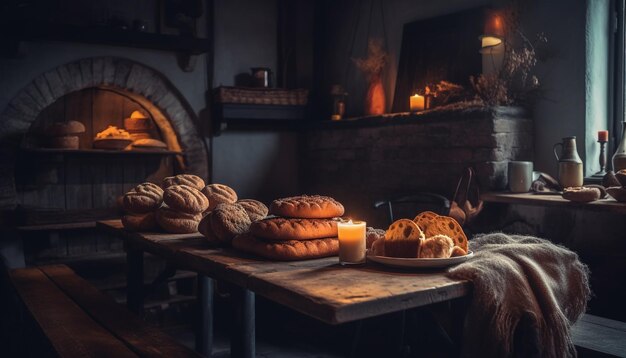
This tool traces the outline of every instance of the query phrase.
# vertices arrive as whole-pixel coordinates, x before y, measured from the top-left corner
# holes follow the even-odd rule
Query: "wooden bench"
[[[590,357],[609,356],[626,357],[626,323],[586,314],[572,327],[572,336],[574,343],[579,350],[581,357]]]
[[[61,357],[200,357],[196,352],[180,344],[154,327],[150,326],[105,295],[64,265],[53,265],[33,268],[17,269],[10,272],[11,280],[26,309],[48,341],[43,343]]]

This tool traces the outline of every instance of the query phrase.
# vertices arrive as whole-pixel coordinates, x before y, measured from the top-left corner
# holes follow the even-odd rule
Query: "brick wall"
[[[464,167],[473,166],[477,171],[482,189],[504,189],[507,183],[506,176],[508,160],[533,160],[532,121],[522,109],[511,107],[486,108],[482,107],[441,108],[418,114],[405,113],[364,118],[352,121],[324,122],[308,130],[304,138],[301,173],[301,179],[306,192],[332,195],[344,203],[348,215],[383,226],[386,218],[384,211],[377,212],[372,206],[374,201],[424,191],[436,192],[451,198]]]

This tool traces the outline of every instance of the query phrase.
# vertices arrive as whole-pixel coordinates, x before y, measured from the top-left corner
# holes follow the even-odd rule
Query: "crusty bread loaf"
[[[215,244],[217,244],[221,242],[217,237],[213,231],[212,227],[211,226],[211,218],[212,212],[209,212],[209,213],[205,215],[199,223],[198,227],[198,231],[206,238],[208,242]]]
[[[145,133],[132,133],[131,136],[133,140],[132,144],[133,148],[148,150],[151,150],[155,149],[160,150],[165,150],[168,148],[166,143],[159,140],[147,137],[141,138],[137,137]]]
[[[233,247],[268,259],[286,261],[313,259],[338,255],[339,243],[337,238],[327,238],[301,241],[295,240],[276,242],[268,242],[250,234],[236,235],[232,241]]]
[[[384,239],[385,234],[385,230],[380,229],[376,229],[372,227],[367,227],[366,230],[366,248],[369,248],[368,249],[372,247],[373,243],[379,239]]]
[[[218,205],[223,203],[227,203],[231,204],[236,202],[238,198],[236,193],[233,189],[226,185],[222,184],[209,184],[202,188],[202,192],[209,200],[210,204],[208,210],[210,211],[214,209]]]
[[[451,255],[454,247],[454,243],[451,238],[445,235],[435,235],[427,238],[422,241],[420,249],[419,258],[449,258]]]
[[[424,234],[417,224],[411,220],[407,219],[399,219],[393,223],[385,233],[385,247],[384,251],[386,256],[394,257],[417,258],[419,254],[421,240],[424,238]]]
[[[461,248],[455,245],[452,251],[451,256],[452,257],[464,256],[468,254],[466,251]]]
[[[328,219],[344,215],[344,206],[331,197],[316,195],[310,196],[306,195],[298,196],[279,199],[273,201],[270,207],[270,213],[274,215],[295,218],[309,218]]]
[[[419,214],[415,217],[413,221],[419,226],[422,231],[425,231],[429,223],[435,218],[439,216],[439,215],[431,211],[424,211]]]
[[[164,230],[169,233],[183,234],[186,233],[193,233],[198,231],[198,225],[202,217],[201,213],[194,214],[183,213],[163,205],[156,211],[156,220],[159,226]]]
[[[67,136],[57,136],[48,138],[47,142],[49,148],[61,149],[79,149],[80,144],[80,140],[78,136],[69,135]]]
[[[163,195],[163,201],[171,208],[178,211],[191,214],[203,213],[209,207],[209,201],[199,190],[187,185],[173,185],[166,188]]]
[[[386,256],[385,253],[385,242],[384,237],[374,241],[371,247],[371,251],[373,255],[378,256]]]
[[[150,212],[145,214],[136,214],[126,215],[122,216],[121,221],[125,229],[132,231],[141,232],[147,232],[156,230],[158,227],[156,220],[155,214],[154,212]]]
[[[186,185],[194,188],[198,190],[202,190],[205,186],[205,183],[203,179],[195,175],[189,174],[181,174],[179,175],[167,177],[163,179],[163,185],[162,185],[164,189],[174,185]]]
[[[124,210],[129,213],[138,214],[151,212],[157,209],[163,201],[163,190],[158,185],[147,182],[138,185],[125,194],[122,201]]]
[[[576,202],[589,202],[594,201],[600,199],[601,192],[598,188],[586,187],[568,187],[563,190],[562,196],[564,199]]]
[[[53,123],[49,126],[48,126],[43,134],[47,136],[53,137],[58,136],[66,136],[79,134],[85,132],[86,128],[81,122],[70,120],[71,121]]]
[[[261,238],[274,241],[301,240],[307,240],[331,237],[337,237],[337,222],[327,219],[290,219],[279,217],[274,217],[254,222],[250,227],[250,232],[254,235]]]
[[[253,199],[242,199],[237,201],[237,204],[241,205],[247,213],[250,218],[252,222],[264,219],[267,215],[269,210],[267,206],[261,202]]]
[[[453,240],[455,246],[459,246],[461,248],[465,251],[469,250],[468,249],[468,240],[462,228],[457,221],[453,218],[446,216],[438,216],[437,218],[433,219],[427,227],[424,233],[426,237],[431,237],[437,235],[445,235],[449,237]]]
[[[225,243],[230,243],[234,236],[248,232],[251,224],[252,223],[244,208],[238,204],[219,204],[211,213],[210,219],[213,232],[219,240]]]

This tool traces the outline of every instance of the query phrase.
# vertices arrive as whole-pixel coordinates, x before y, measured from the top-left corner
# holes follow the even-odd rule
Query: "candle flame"
[[[354,224],[352,220],[350,218],[347,224],[351,224],[350,225]]]

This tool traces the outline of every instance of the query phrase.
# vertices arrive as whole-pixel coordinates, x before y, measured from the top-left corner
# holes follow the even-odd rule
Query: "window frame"
[[[610,124],[612,131],[608,151],[607,170],[612,169],[612,162],[611,158],[616,149],[621,138],[622,130],[622,124],[626,119],[626,74],[625,70],[626,64],[626,37],[624,24],[626,20],[625,5],[626,0],[612,0],[611,29],[609,36],[611,36],[611,41],[609,57],[609,79],[610,77],[609,86],[610,101],[609,112]]]

